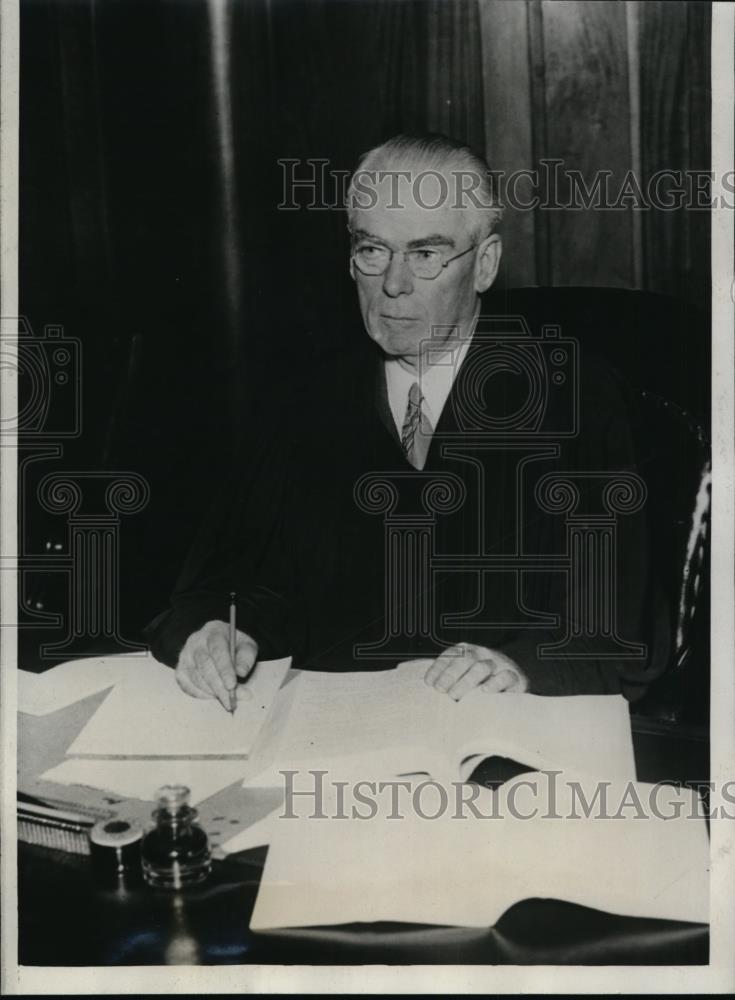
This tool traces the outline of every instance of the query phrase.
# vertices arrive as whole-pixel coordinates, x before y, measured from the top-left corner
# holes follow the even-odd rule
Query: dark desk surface
[[[708,928],[703,925],[615,916],[554,900],[527,900],[509,909],[494,927],[486,929],[419,927],[400,924],[376,924],[264,934],[251,933],[248,926],[266,853],[265,849],[244,852],[217,863],[207,884],[177,894],[142,886],[127,890],[100,890],[93,883],[87,858],[22,844],[19,848],[19,963],[26,965],[86,966],[206,964],[562,964],[609,965],[706,964],[709,956]],[[707,743],[700,735],[634,719],[634,743],[639,780],[702,781],[707,778]],[[486,783],[503,777],[504,764],[490,760],[475,771],[475,779]]]

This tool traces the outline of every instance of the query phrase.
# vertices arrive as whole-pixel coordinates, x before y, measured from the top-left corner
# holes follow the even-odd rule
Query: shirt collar
[[[389,358],[385,360],[385,371],[388,400],[395,424],[400,434],[405,416],[409,391],[412,384],[418,380],[421,389],[424,412],[435,429],[460,367],[465,358],[474,333],[480,303],[473,318],[471,334],[467,337],[450,339],[444,352],[436,355],[429,353],[427,359],[430,363],[422,367],[419,373],[406,369],[397,358]]]

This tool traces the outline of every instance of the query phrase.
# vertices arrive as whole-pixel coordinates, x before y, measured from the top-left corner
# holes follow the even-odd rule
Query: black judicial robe
[[[170,609],[148,626],[147,637],[156,658],[173,665],[187,636],[210,619],[227,620],[230,591],[237,593],[238,627],[258,640],[261,659],[292,655],[295,666],[324,670],[386,669],[412,656],[435,656],[450,644],[465,641],[503,650],[526,671],[533,694],[623,692],[634,697],[650,657],[647,651],[656,581],[649,565],[644,509],[617,515],[605,553],[585,556],[587,576],[571,584],[561,565],[575,543],[569,537],[569,490],[579,492],[572,514],[594,528],[607,516],[602,494],[611,474],[631,472],[635,465],[624,383],[604,362],[582,355],[573,362],[564,346],[499,342],[492,331],[477,330],[438,422],[424,470],[416,471],[407,462],[388,406],[382,357],[368,340],[299,382],[268,385],[259,423],[250,425],[228,487],[210,514],[179,581]],[[612,559],[614,573],[604,609],[598,600]],[[594,625],[564,644],[563,639],[583,620]],[[540,646],[563,645],[540,655]]]

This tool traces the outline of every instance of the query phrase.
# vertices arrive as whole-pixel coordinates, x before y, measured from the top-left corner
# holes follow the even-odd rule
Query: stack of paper
[[[183,783],[192,790],[192,802],[199,802],[242,778],[247,766],[244,759],[257,738],[289,666],[289,660],[258,664],[246,685],[248,697],[239,699],[235,714],[228,714],[216,700],[193,699],[180,690],[173,671],[150,656],[131,655],[86,659],[63,664],[41,675],[19,673],[19,709],[34,714],[48,714],[105,689],[112,689],[71,746],[66,760],[42,774],[42,779],[65,785],[82,785],[102,789],[123,797],[151,800],[160,784]]]
[[[508,757],[535,770],[559,768],[607,779],[636,777],[628,705],[622,696],[582,696],[547,698],[524,694],[486,694],[476,689],[458,702],[424,684],[424,670],[409,663],[397,669],[374,673],[325,673],[304,671],[280,693],[267,728],[253,755],[261,770],[247,780],[283,786],[282,770],[326,767],[347,777],[366,778],[426,771],[441,780],[457,780],[463,773],[462,763],[491,755]]]
[[[424,670],[408,664],[395,670],[373,673],[338,673],[303,672],[278,692],[268,723],[253,749],[243,781],[245,788],[277,788],[283,793],[289,780],[295,789],[313,787],[315,773],[326,772],[326,782],[403,778],[423,773],[445,782],[466,780],[482,756],[506,756],[539,771],[543,768],[624,781],[636,777],[628,707],[623,697],[589,696],[542,698],[530,695],[488,695],[477,690],[458,703],[424,684]],[[228,853],[270,842],[272,828],[280,810],[276,809],[253,828],[237,834],[221,846]]]
[[[242,761],[236,760],[189,760],[147,759],[123,760],[67,758],[64,762],[45,772],[41,778],[64,785],[80,785],[105,790],[123,798],[136,798],[153,801],[157,789],[166,784],[179,784],[187,786],[191,792],[190,803],[194,805],[208,798],[221,789],[241,780],[243,771]]]

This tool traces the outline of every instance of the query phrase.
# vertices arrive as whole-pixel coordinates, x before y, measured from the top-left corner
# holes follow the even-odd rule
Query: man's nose
[[[402,294],[410,294],[413,290],[413,277],[403,253],[399,251],[393,253],[388,267],[384,273],[383,290],[387,296],[396,297]]]

